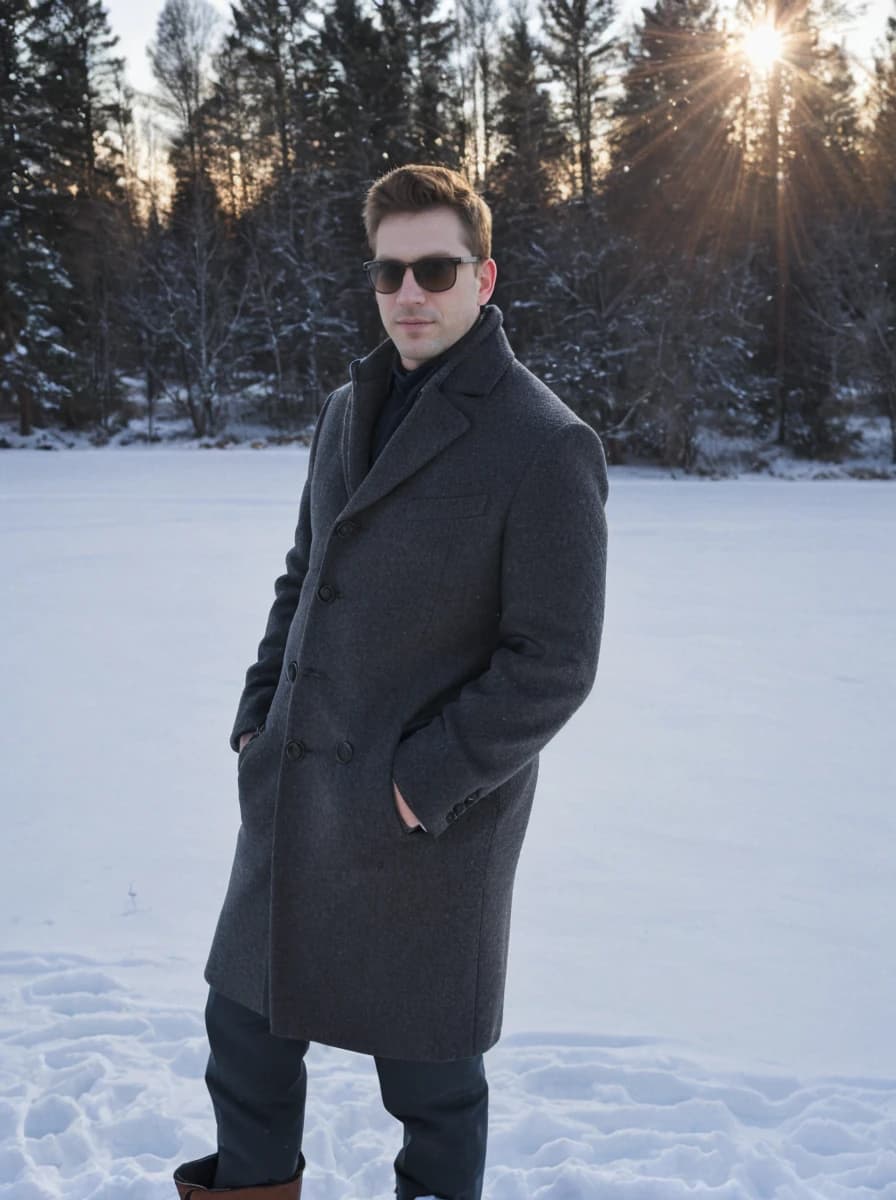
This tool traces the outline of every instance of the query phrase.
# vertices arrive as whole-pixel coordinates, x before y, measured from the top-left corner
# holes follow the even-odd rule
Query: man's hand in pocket
[[[422,824],[416,817],[407,804],[401,794],[397,785],[393,778],[393,790],[395,799],[399,814],[404,822],[410,827],[415,828]]]

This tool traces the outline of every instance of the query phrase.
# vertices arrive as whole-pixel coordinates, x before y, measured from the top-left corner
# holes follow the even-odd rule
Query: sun
[[[783,40],[779,31],[768,21],[753,26],[742,36],[742,49],[754,71],[767,73],[781,57]]]

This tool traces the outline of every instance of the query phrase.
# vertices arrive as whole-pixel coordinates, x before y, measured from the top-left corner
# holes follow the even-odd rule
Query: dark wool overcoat
[[[473,337],[426,380],[414,404],[368,472],[371,433],[389,384],[395,348],[390,339],[350,365],[350,380],[325,398],[313,435],[295,532],[254,664],[249,667],[230,739],[236,751],[240,732],[264,726],[238,755],[237,782],[241,818],[232,870],[204,974],[212,987],[269,1018],[273,1033],[388,1057],[431,1062],[471,1056],[491,1048],[501,1032],[514,878],[536,788],[540,751],[582,704],[595,680],[603,621],[607,542],[605,457],[598,434],[513,356],[499,307],[489,303]],[[392,778],[426,831],[406,827],[395,804]]]

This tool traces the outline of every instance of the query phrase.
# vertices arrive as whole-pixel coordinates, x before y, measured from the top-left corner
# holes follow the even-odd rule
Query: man
[[[254,665],[249,667],[232,732],[242,819],[230,881],[204,973],[210,988],[206,1016],[211,1051],[206,1078],[216,1115],[218,1151],[175,1172],[181,1196],[223,1189],[241,1200],[296,1200],[301,1191],[306,1049],[315,1041],[374,1055],[385,1108],[404,1124],[404,1144],[394,1161],[396,1196],[480,1200],[484,1176],[488,1097],[482,1057],[501,1032],[513,881],[535,791],[540,750],[580,706],[595,679],[604,612],[607,472],[599,436],[514,357],[491,297],[496,281],[489,208],[460,175],[443,167],[407,165],[382,176],[367,193],[363,219],[374,259],[365,264],[388,339],[350,366],[351,379],[328,396],[316,422],[296,529]]]

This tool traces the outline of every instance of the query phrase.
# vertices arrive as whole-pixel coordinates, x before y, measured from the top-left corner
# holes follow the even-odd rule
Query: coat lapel
[[[487,305],[479,336],[467,346],[460,359],[449,359],[423,386],[415,402],[369,470],[368,465],[373,429],[390,381],[394,344],[389,338],[364,358],[352,361],[350,369],[352,386],[343,435],[343,456],[349,499],[341,515],[343,519],[374,503],[418,471],[469,429],[471,422],[463,406],[463,396],[487,396],[514,357],[502,328],[503,317],[497,305]]]

